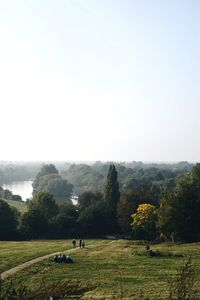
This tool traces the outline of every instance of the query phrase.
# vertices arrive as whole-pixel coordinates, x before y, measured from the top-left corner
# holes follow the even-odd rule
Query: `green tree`
[[[56,236],[64,238],[69,237],[76,236],[76,235],[78,231],[78,223],[77,218],[78,220],[78,214],[77,209],[74,205],[70,204],[63,204],[59,206],[59,212],[55,217],[53,220],[53,224],[56,229]]]
[[[194,184],[195,182],[195,185],[199,187],[200,185],[200,163],[198,163],[192,168],[191,175],[192,178]]]
[[[53,194],[57,202],[69,201],[70,198],[72,194],[73,189],[73,185],[59,175],[57,170],[54,165],[45,165],[37,175],[33,183],[33,195],[35,195],[40,192],[47,192]]]
[[[114,164],[111,164],[108,171],[107,178],[105,186],[104,196],[110,207],[112,209],[115,211],[116,211],[117,205],[120,198],[120,194],[119,187],[117,172]]]
[[[67,180],[60,177],[52,179],[48,180],[47,191],[50,193],[54,195],[56,199],[63,200],[70,199],[70,198],[72,194],[73,189],[73,185],[67,181]]]
[[[179,239],[183,240],[187,242],[198,241],[200,240],[200,234],[199,230],[200,222],[200,191],[199,186],[195,183],[188,177],[184,178],[176,186],[174,190],[161,200],[161,204],[159,218],[159,224],[161,233],[168,237],[175,235]]]
[[[29,206],[30,210],[36,210],[41,212],[42,214],[47,220],[50,219],[58,213],[58,207],[56,203],[53,195],[46,192],[40,192],[34,196],[32,202],[31,200]]]
[[[40,210],[34,208],[26,212],[22,217],[22,221],[20,230],[23,236],[23,237],[30,238],[46,238],[48,235],[49,225],[48,221]]]
[[[82,193],[78,198],[78,206],[80,210],[82,210],[89,206],[97,203],[101,201],[103,201],[103,196],[100,192],[96,192],[89,191]]]
[[[38,190],[38,186],[40,185],[40,180],[41,182],[40,178],[46,175],[55,174],[53,175],[58,175],[58,171],[54,165],[52,164],[47,164],[43,165],[41,169],[36,176],[34,181],[33,182],[33,195],[35,194],[39,191],[40,191],[42,190]]]
[[[80,227],[81,233],[85,235],[100,236],[109,232],[107,220],[107,215],[105,202],[98,202],[100,203],[95,203],[87,207],[83,210],[80,213],[78,220]]]
[[[41,192],[37,194],[36,194],[33,198],[29,203],[28,212],[25,213],[22,218],[22,223],[20,229],[22,236],[30,238],[40,238],[49,237],[53,236],[55,230],[54,230],[52,221],[54,217],[58,214],[58,207],[53,196],[53,195],[50,194],[46,192]]]
[[[104,193],[105,200],[107,204],[109,217],[110,222],[109,227],[111,233],[118,231],[117,216],[117,207],[120,197],[119,185],[118,180],[117,172],[114,164],[110,164],[109,168],[106,181]]]
[[[15,238],[16,234],[17,224],[18,226],[18,220],[19,214],[17,214],[15,209],[13,209],[4,201],[0,199],[0,239],[3,240],[9,240]]]
[[[159,215],[159,225],[162,236],[163,235],[166,237],[175,236],[179,239],[183,240],[187,242],[198,241],[200,240],[200,234],[199,230],[200,224],[200,165],[198,162],[193,168],[191,172],[184,177],[178,180],[174,189],[164,197],[161,200]]]
[[[36,177],[39,177],[37,178],[44,176],[44,175],[53,174],[58,174],[58,170],[56,168],[53,164],[47,164],[43,165],[41,169],[37,175]]]
[[[130,191],[123,194],[122,195],[118,204],[117,209],[117,220],[121,230],[124,233],[128,233],[132,230],[131,227],[132,217],[131,219],[131,214],[135,212],[138,206],[142,203],[141,196],[141,195],[136,192],[138,191]]]

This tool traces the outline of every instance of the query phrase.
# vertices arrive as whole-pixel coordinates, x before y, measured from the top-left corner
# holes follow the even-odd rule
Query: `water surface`
[[[32,196],[32,192],[33,188],[32,187],[32,183],[33,181],[29,180],[31,181],[19,181],[6,184],[2,185],[3,189],[7,189],[9,190],[14,194],[20,195],[21,196],[23,201],[24,201],[28,198],[31,198]]]

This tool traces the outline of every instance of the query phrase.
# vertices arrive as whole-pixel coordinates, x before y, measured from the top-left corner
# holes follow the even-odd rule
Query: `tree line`
[[[120,190],[122,193],[136,188],[140,185],[149,182],[157,184],[162,187],[163,191],[167,190],[174,186],[175,178],[184,174],[191,171],[193,165],[186,162],[182,162],[170,164],[157,164],[155,163],[147,164],[140,162],[134,162],[126,163],[120,162],[122,163],[114,163],[118,174],[118,179]],[[73,164],[69,166],[64,170],[60,171],[61,176],[66,179],[74,185],[74,194],[80,194],[84,192],[89,190],[94,191],[98,190],[99,191],[104,192],[105,180],[110,164],[110,162],[105,163],[98,161],[91,165],[83,164]]]
[[[22,215],[2,200],[0,200],[0,239],[11,239],[16,238],[20,239],[43,238],[69,238],[81,236],[90,237],[101,237],[109,235],[114,235],[138,239],[157,240],[163,240],[174,239],[188,242],[200,240],[200,164],[198,163],[188,172],[181,176],[174,177],[174,184],[167,189],[163,189],[162,183],[143,180],[132,188],[125,191],[120,189],[117,167],[113,164],[109,165],[104,181],[104,186],[103,191],[85,191],[79,195],[77,205],[74,205],[70,200],[73,190],[73,185],[61,177],[54,165],[44,165],[36,177],[33,186],[34,187],[33,198],[28,204],[28,211]]]

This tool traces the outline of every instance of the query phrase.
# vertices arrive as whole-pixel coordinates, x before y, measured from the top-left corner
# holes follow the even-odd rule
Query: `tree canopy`
[[[78,201],[77,205],[67,202],[62,203],[59,198],[69,199],[72,191],[72,185],[60,175],[54,165],[44,166],[38,174],[34,182],[35,191],[33,199],[28,202],[28,211],[22,217],[4,202],[0,201],[0,239],[23,238],[65,238],[73,236],[96,236],[120,234],[141,239],[154,239],[160,236],[167,238],[174,237],[179,240],[188,242],[195,241],[200,241],[200,163],[196,164],[190,172],[183,173],[177,170],[188,170],[188,164],[176,164],[177,168],[174,174],[170,168],[162,169],[152,165],[149,169],[140,164],[133,164],[137,170],[130,168],[131,164],[105,164],[98,162],[92,167],[79,165],[80,173],[80,184],[84,184],[83,193],[78,194]],[[94,176],[94,182],[90,172],[94,168],[98,172],[101,190],[95,189],[98,176]],[[9,197],[14,196],[7,191],[0,188],[0,194]],[[93,189],[89,190],[90,183],[94,185]],[[104,178],[104,190],[102,186],[102,178]],[[76,174],[77,169],[74,165],[73,169]]]
[[[115,211],[116,212],[117,205],[119,201],[120,197],[119,184],[117,174],[117,172],[114,164],[111,164],[108,171],[105,187],[104,193],[104,197],[108,204],[111,210]]]
[[[60,202],[61,200],[61,202],[69,200],[72,194],[73,189],[73,185],[66,180],[61,177],[58,172],[54,165],[50,164],[51,165],[44,165],[40,171],[37,175],[33,183],[33,195],[35,195],[40,192],[47,192],[53,194],[56,200]]]
[[[193,168],[192,172],[181,179],[177,183],[174,189],[164,197],[161,199],[159,219],[159,224],[161,232],[167,237],[174,235],[179,239],[190,242],[200,240],[200,233],[199,229],[200,227],[200,164],[196,164]]]
[[[111,164],[109,168],[106,180],[104,191],[104,197],[107,204],[107,210],[109,217],[109,226],[108,224],[111,233],[118,231],[117,216],[117,207],[120,197],[119,185],[118,180],[117,172],[114,164]]]
[[[140,204],[137,209],[136,213],[132,214],[131,216],[133,220],[132,224],[131,224],[135,233],[136,238],[141,238],[149,240],[153,240],[155,238],[156,234],[156,223],[158,214],[157,211],[156,207],[154,205],[148,204],[144,203],[146,204]]]
[[[46,192],[41,192],[37,194],[36,194],[30,202],[29,207],[30,205],[30,210],[37,210],[42,212],[46,219],[49,219],[56,215],[58,212],[58,207],[56,203],[53,195]]]
[[[13,208],[12,208],[4,201],[0,199],[0,239],[2,240],[6,240],[14,238],[16,234],[16,229],[17,229],[19,213],[15,213],[18,212]]]

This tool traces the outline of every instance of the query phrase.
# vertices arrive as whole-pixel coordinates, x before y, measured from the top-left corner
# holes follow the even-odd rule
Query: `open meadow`
[[[23,284],[32,290],[36,290],[50,284],[60,284],[64,279],[71,283],[77,282],[84,287],[86,292],[76,299],[141,299],[146,296],[153,300],[162,299],[167,299],[169,290],[169,282],[177,274],[177,270],[184,264],[190,254],[192,257],[192,261],[197,277],[200,282],[200,243],[173,245],[163,244],[153,245],[152,250],[159,255],[154,257],[146,256],[145,246],[134,241],[120,240],[108,241],[110,240],[94,240],[86,241],[86,246],[83,250],[78,248],[74,251],[66,250],[71,248],[71,241],[57,241],[5,242],[0,242],[1,264],[1,272],[6,270],[32,258],[53,252],[61,251],[72,255],[74,264],[55,263],[52,257],[19,272],[12,276],[13,282],[17,285]],[[10,279],[6,279],[2,284],[7,285]]]

